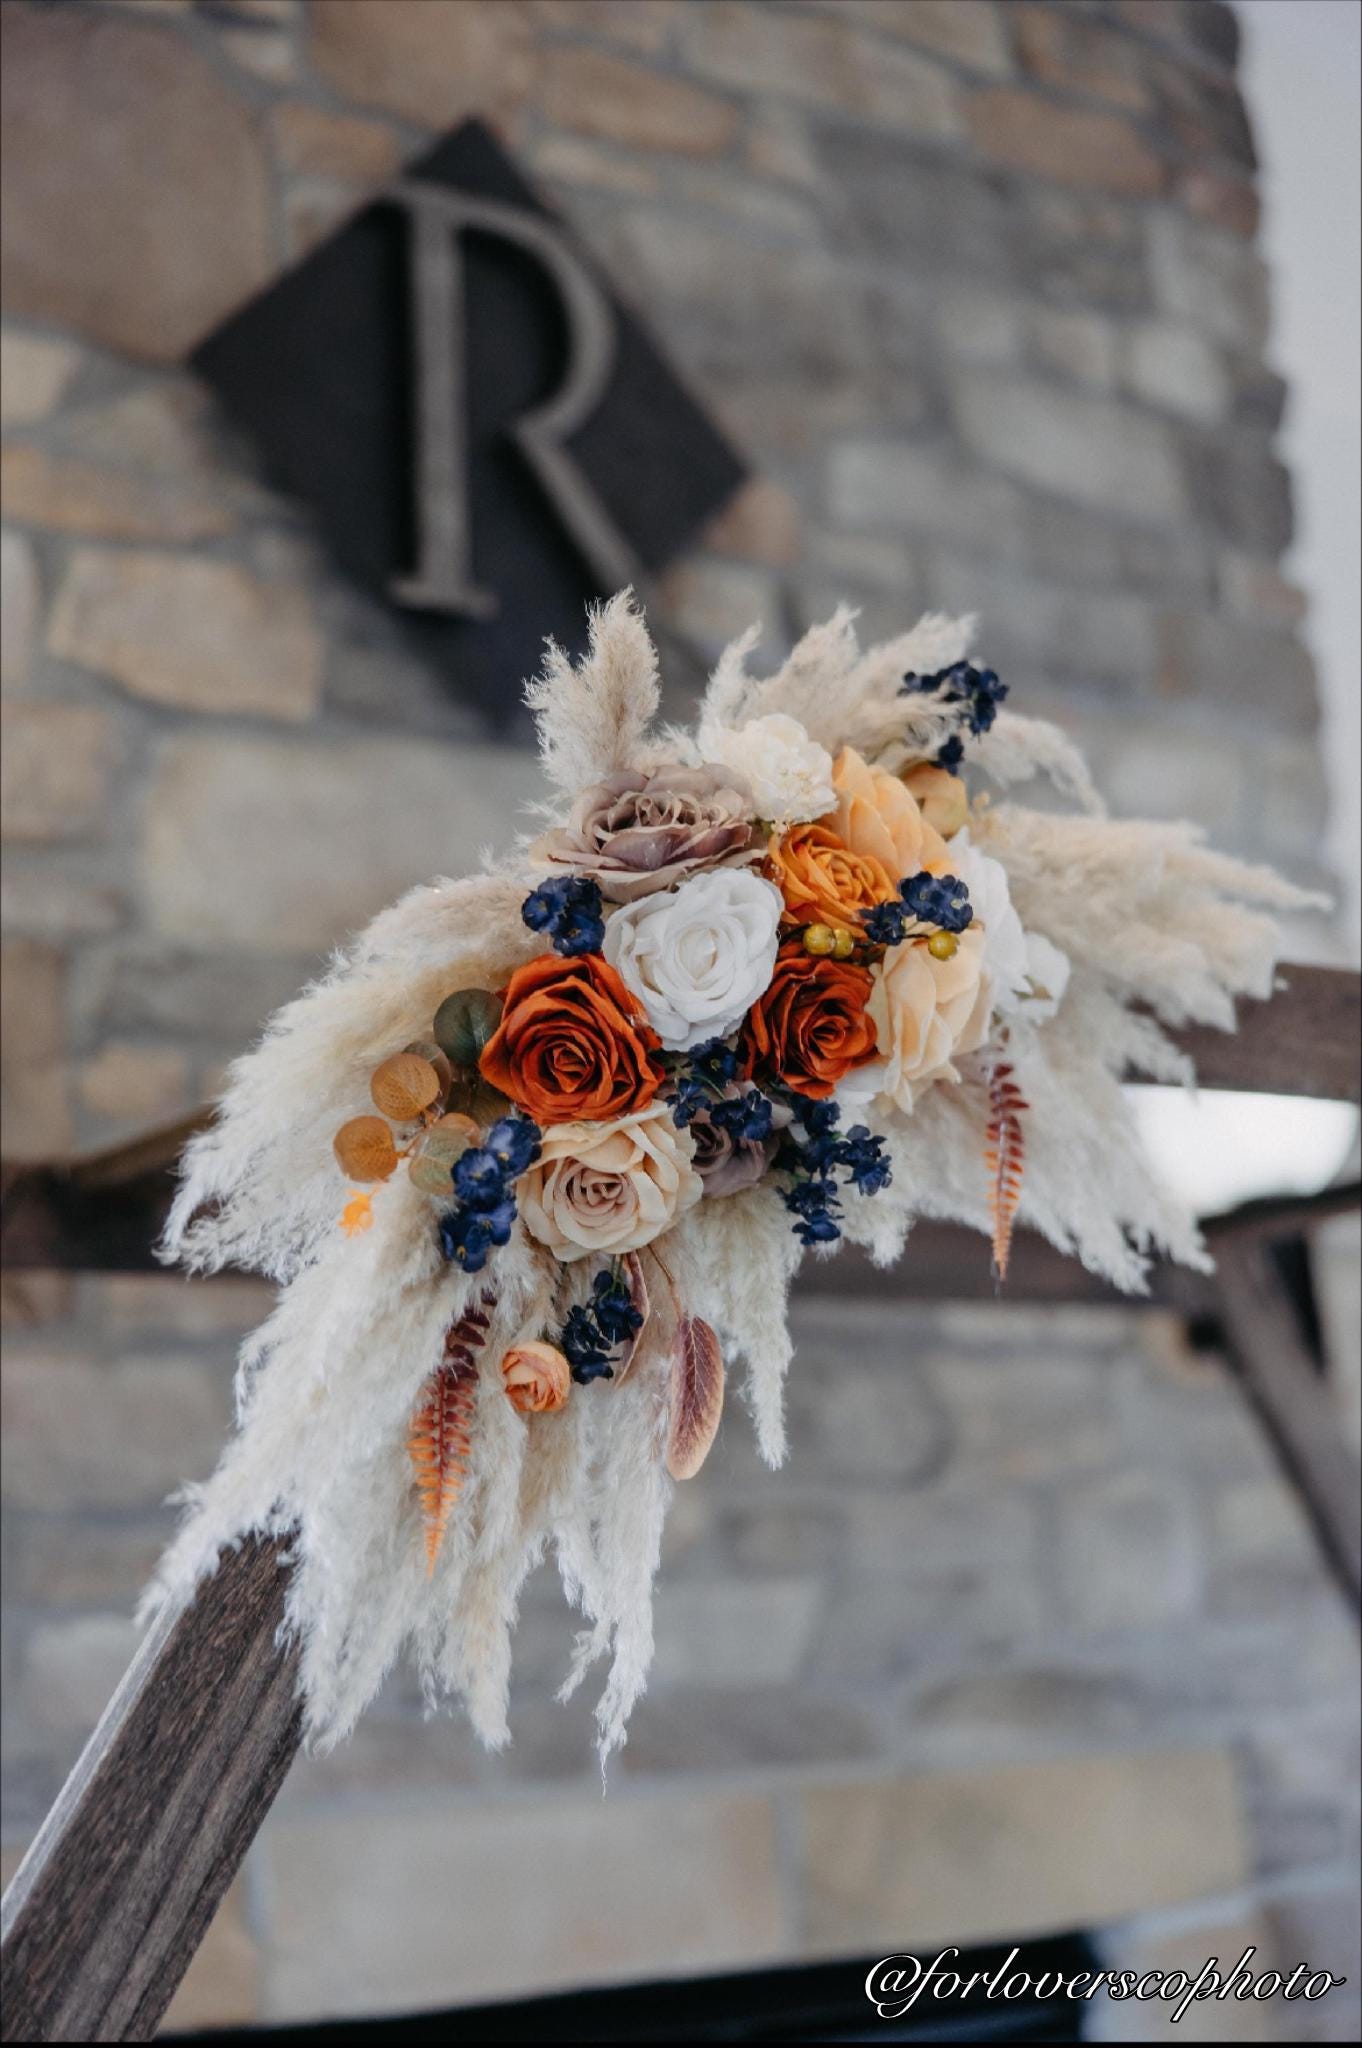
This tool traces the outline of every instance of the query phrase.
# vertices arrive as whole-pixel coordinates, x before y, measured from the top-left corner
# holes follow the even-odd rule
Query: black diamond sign
[[[679,382],[638,320],[612,295],[598,268],[478,122],[455,129],[344,227],[198,347],[192,361],[254,441],[272,481],[308,506],[344,572],[393,607],[418,650],[500,729],[517,718],[520,680],[538,667],[545,634],[579,647],[586,602],[663,565],[723,503],[746,473],[743,464]]]

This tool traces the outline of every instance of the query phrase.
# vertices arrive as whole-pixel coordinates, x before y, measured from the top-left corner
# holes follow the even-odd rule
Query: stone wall
[[[1273,437],[1285,393],[1270,367],[1251,136],[1234,80],[1235,20],[1219,0],[312,0],[4,0],[4,481],[5,1155],[47,1157],[110,1142],[189,1108],[335,940],[413,880],[466,866],[536,778],[403,650],[391,620],[340,582],[180,365],[193,342],[341,219],[433,135],[472,111],[489,121],[575,223],[751,460],[757,479],[651,598],[697,658],[759,616],[772,654],[844,596],[877,636],[931,605],[974,610],[1020,701],[1077,731],[1118,808],[1199,816],[1222,843],[1318,875],[1322,795],[1300,596],[1279,574],[1291,503]],[[424,1725],[401,1685],[342,1754],[300,1766],[215,1929],[180,2010],[204,2018],[403,2007],[572,1981],[1100,1921],[1134,1954],[1230,1944],[1243,1924],[1344,1971],[1334,1931],[1353,1817],[1348,1630],[1297,1515],[1224,1373],[1159,1319],[936,1311],[914,1325],[806,1310],[790,1472],[771,1480],[736,1426],[675,1515],[659,1616],[659,1679],[603,1809],[581,1716],[544,1705],[567,1635],[546,1587],[528,1601],[513,1754],[481,1759],[455,1724]],[[35,1277],[7,1291],[7,1839],[31,1830],[129,1651],[128,1606],[165,1529],[167,1488],[206,1470],[226,1421],[232,1341],[261,1307],[253,1287]],[[1128,1816],[1118,1856],[1101,1829]]]

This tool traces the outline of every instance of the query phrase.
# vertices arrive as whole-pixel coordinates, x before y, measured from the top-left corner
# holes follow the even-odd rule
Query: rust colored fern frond
[[[988,1076],[989,1118],[984,1157],[991,1174],[990,1205],[994,1277],[1000,1281],[1006,1277],[1015,1218],[1020,1198],[1024,1166],[1025,1141],[1021,1115],[1030,1107],[1015,1082],[1012,1066],[1001,1062],[992,1067]]]
[[[422,1513],[428,1574],[433,1574],[448,1524],[464,1479],[470,1443],[478,1374],[477,1356],[486,1341],[491,1319],[486,1311],[491,1299],[484,1295],[482,1303],[469,1309],[446,1333],[441,1361],[424,1385],[407,1441]]]

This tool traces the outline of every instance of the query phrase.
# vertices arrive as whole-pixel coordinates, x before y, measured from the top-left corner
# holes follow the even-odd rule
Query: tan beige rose
[[[609,1123],[562,1123],[545,1130],[541,1156],[517,1184],[520,1213],[529,1233],[565,1263],[589,1256],[607,1256],[639,1248],[655,1239],[700,1198],[704,1186],[693,1164],[693,1143],[687,1131],[677,1129],[666,1106],[646,1110]]]
[[[513,1346],[502,1359],[500,1368],[506,1393],[516,1411],[525,1415],[554,1412],[566,1404],[571,1386],[570,1368],[564,1353],[546,1342],[532,1340]]]
[[[854,749],[843,747],[834,764],[833,779],[838,805],[819,822],[831,829],[853,854],[878,862],[895,881],[926,870],[942,871],[949,858],[945,842],[924,816],[914,796],[897,777],[867,763]]]
[[[962,777],[932,763],[920,762],[904,772],[901,780],[919,806],[925,821],[945,839],[949,839],[965,825],[969,816],[968,792]]]
[[[986,1032],[991,1008],[990,987],[981,974],[984,940],[981,928],[971,927],[961,934],[955,953],[947,961],[934,959],[923,942],[910,942],[890,949],[873,972],[874,984],[868,1006],[883,1066],[875,1071],[879,1091],[891,1097],[900,1110],[911,1111],[916,1095],[938,1079],[959,1079],[952,1059],[978,1047]]]
[[[592,877],[610,902],[632,903],[702,871],[756,861],[763,848],[754,842],[754,801],[750,788],[738,773],[712,765],[693,768],[667,763],[651,771],[619,770],[581,793],[566,826],[547,832],[531,851],[545,862]]]

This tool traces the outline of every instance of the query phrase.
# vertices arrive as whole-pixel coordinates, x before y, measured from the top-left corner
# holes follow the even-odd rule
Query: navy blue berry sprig
[[[840,1133],[840,1107],[833,1101],[813,1102],[794,1097],[797,1121],[784,1136],[775,1165],[791,1176],[791,1186],[782,1192],[782,1200],[795,1219],[793,1231],[805,1247],[836,1242],[841,1236],[842,1188],[851,1186],[864,1197],[877,1194],[890,1184],[893,1173],[884,1152],[884,1139],[860,1124]],[[839,1186],[838,1172],[845,1176]]]
[[[920,935],[921,925],[935,927],[928,946],[938,958],[949,958],[955,951],[959,936],[974,920],[967,885],[955,875],[936,876],[925,870],[900,882],[899,896],[860,913],[870,943],[890,947],[900,944],[908,937]]]
[[[542,1133],[528,1117],[510,1116],[493,1122],[482,1145],[468,1148],[455,1162],[450,1176],[456,1204],[440,1218],[438,1228],[443,1256],[471,1275],[482,1270],[491,1250],[507,1244],[517,1214],[512,1183],[540,1156]]]
[[[597,883],[588,877],[567,876],[546,880],[533,890],[522,905],[522,919],[529,929],[547,934],[556,952],[567,958],[600,951],[604,937],[604,922],[601,892]]]
[[[902,693],[934,693],[942,704],[962,706],[964,725],[972,736],[979,737],[992,727],[999,705],[1008,694],[1008,687],[991,668],[979,668],[966,661],[960,661],[924,677],[910,671],[903,679]],[[938,764],[952,773],[958,773],[964,753],[962,736],[955,732],[944,741],[935,758]]]

